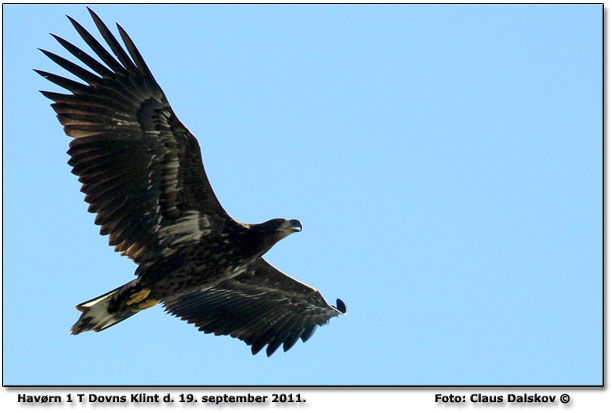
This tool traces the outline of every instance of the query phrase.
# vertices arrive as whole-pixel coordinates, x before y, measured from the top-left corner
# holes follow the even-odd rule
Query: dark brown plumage
[[[127,53],[95,13],[90,10],[94,22],[111,51],[112,55],[76,21],[69,18],[76,30],[100,61],[62,38],[53,36],[65,49],[85,65],[86,69],[48,51],[41,51],[57,64],[83,81],[79,82],[36,69],[42,76],[70,92],[66,94],[42,91],[43,95],[54,101],[52,106],[67,135],[73,138],[68,152],[73,173],[78,176],[90,211],[96,214],[95,223],[101,226],[100,234],[109,236],[109,244],[138,264],[136,279],[108,293],[76,306],[83,314],[72,328],[73,335],[88,330],[101,331],[161,301],[167,311],[193,324],[206,333],[230,335],[251,344],[254,355],[266,345],[269,356],[282,344],[286,352],[300,337],[305,342],[318,326],[347,310],[340,299],[335,307],[328,305],[318,291],[282,273],[261,258],[277,241],[302,228],[298,220],[275,219],[256,225],[238,223],[225,212],[215,195],[206,176],[197,140],[179,121],[136,47],[123,29],[117,25]]]

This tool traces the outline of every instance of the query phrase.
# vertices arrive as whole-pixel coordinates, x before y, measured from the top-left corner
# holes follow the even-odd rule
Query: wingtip
[[[51,59],[53,59],[53,57],[55,57],[58,56],[53,53],[41,48],[38,48],[38,50]]]
[[[342,299],[337,298],[336,303],[336,309],[342,313],[342,314],[346,314],[347,310],[345,303],[341,300]]]
[[[318,324],[314,324],[310,326],[306,328],[305,328],[300,337],[302,341],[304,343],[310,338],[315,334],[313,333],[317,330]]]
[[[127,33],[119,23],[115,23],[117,28],[119,32],[122,37],[126,36],[129,37],[127,34]]]
[[[39,90],[39,94],[40,93],[45,97],[51,100],[54,100],[52,93],[54,92],[45,91],[43,90]]]
[[[50,73],[37,69],[32,69],[34,72],[46,79],[48,79],[50,77]],[[42,93],[42,91],[40,90],[38,91]]]
[[[96,20],[96,24],[99,20],[101,23],[101,19],[99,17],[91,8],[87,7],[87,9],[90,14],[90,15],[95,22]]]
[[[77,23],[75,19],[68,15],[65,15],[68,20],[69,20],[72,25],[76,25],[74,24]]]

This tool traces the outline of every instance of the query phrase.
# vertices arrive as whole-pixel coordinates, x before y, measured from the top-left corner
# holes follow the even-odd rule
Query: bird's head
[[[302,226],[299,220],[292,219],[276,218],[260,224],[265,233],[270,234],[274,234],[277,241],[284,238],[289,235],[295,232],[299,232],[302,230]]]
[[[300,221],[294,219],[288,220],[290,219],[277,218],[250,227],[250,240],[246,246],[250,252],[255,252],[262,255],[266,252],[277,242],[291,234],[303,230]]]

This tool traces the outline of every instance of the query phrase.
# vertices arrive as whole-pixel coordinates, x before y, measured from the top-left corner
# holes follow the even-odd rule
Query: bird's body
[[[115,290],[113,294],[105,296],[107,305],[103,317],[92,317],[94,311],[90,311],[89,303],[101,304],[100,297],[78,305],[77,309],[83,311],[83,315],[71,330],[76,334],[89,330],[100,331],[140,311],[185,292],[205,291],[245,273],[271,246],[272,240],[266,238],[258,226],[238,225],[232,231],[212,232],[204,236],[199,243],[184,246],[155,261],[137,268],[139,278]],[[299,225],[298,221],[293,221],[294,225]]]
[[[273,219],[260,224],[243,224],[230,217],[216,198],[204,170],[198,141],[177,118],[166,98],[129,36],[118,25],[127,53],[100,19],[90,10],[93,19],[114,57],[76,21],[70,20],[78,32],[100,61],[63,39],[54,36],[63,47],[89,68],[85,69],[51,52],[43,51],[49,58],[85,83],[37,70],[45,78],[71,92],[67,94],[41,92],[54,101],[52,105],[67,135],[73,137],[68,152],[73,173],[78,175],[90,212],[95,212],[101,235],[109,235],[109,244],[138,264],[136,279],[110,292],[76,306],[83,313],[72,329],[74,335],[88,330],[101,331],[161,301],[167,311],[192,323],[205,332],[232,335],[251,345],[254,354],[267,345],[267,354],[271,355],[282,343],[287,351],[299,338],[308,339],[317,325],[326,324],[329,318],[345,312],[345,305],[339,299],[336,307],[328,305],[318,291],[287,276],[261,258],[279,240],[302,229],[298,220]]]

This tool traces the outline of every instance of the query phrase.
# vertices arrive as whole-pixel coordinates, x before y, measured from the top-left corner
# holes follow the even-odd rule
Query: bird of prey
[[[58,36],[52,35],[82,66],[46,50],[40,50],[54,62],[82,81],[77,81],[36,69],[41,76],[70,92],[66,94],[42,91],[43,95],[53,101],[52,106],[67,135],[73,138],[69,145],[69,164],[82,185],[81,189],[102,235],[109,235],[109,245],[137,263],[136,279],[105,294],[75,306],[82,314],[71,330],[74,335],[88,330],[101,331],[147,308],[162,303],[166,311],[194,325],[203,332],[235,337],[249,344],[254,355],[265,346],[268,357],[282,344],[286,352],[299,339],[308,340],[317,326],[326,324],[330,318],[347,312],[345,304],[338,299],[335,306],[329,305],[317,290],[288,276],[261,258],[276,242],[303,228],[296,219],[273,219],[260,224],[246,224],[236,221],[226,213],[213,191],[204,170],[198,141],[178,119],[135,45],[121,26],[116,25],[125,49],[98,16],[89,10],[95,24],[111,52],[75,20],[68,17],[77,32],[95,55],[90,54]]]

